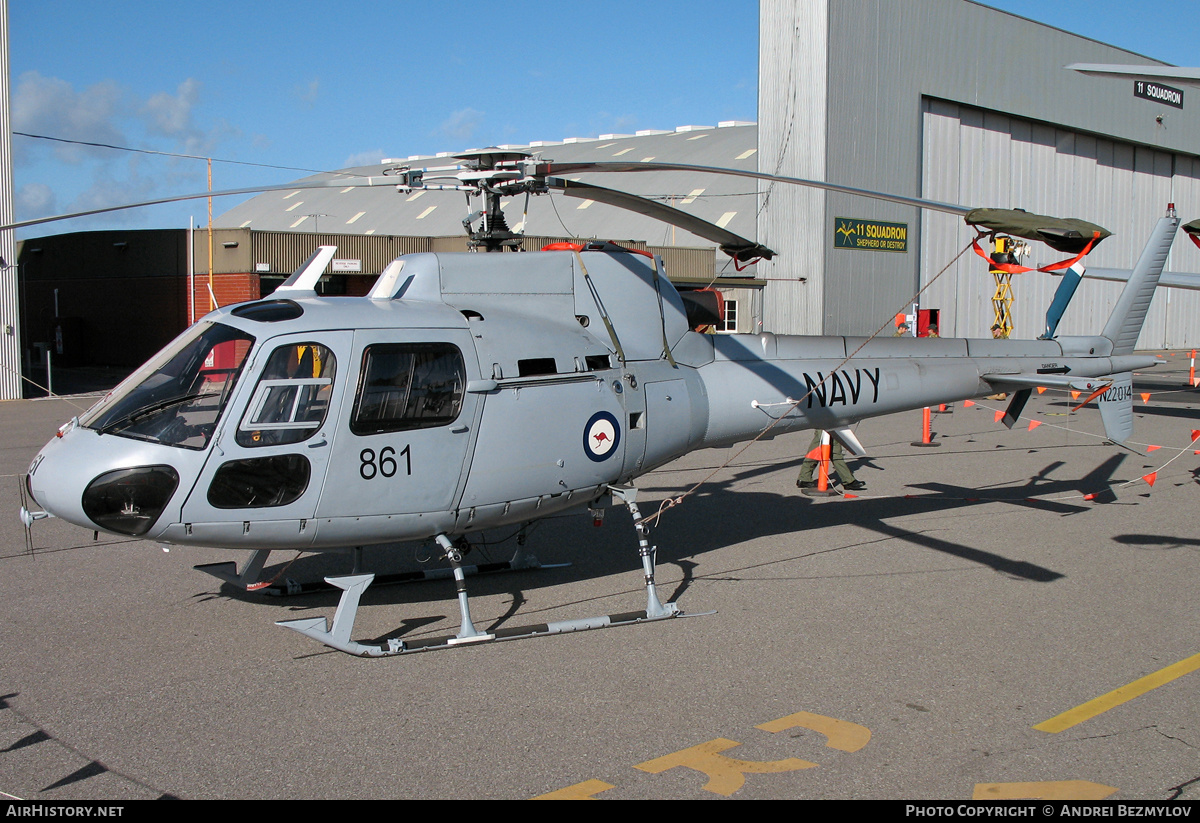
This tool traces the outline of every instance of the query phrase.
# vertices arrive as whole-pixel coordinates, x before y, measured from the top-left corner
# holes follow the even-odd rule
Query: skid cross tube
[[[609,492],[627,506],[634,519],[646,588],[646,610],[621,613],[481,632],[476,628],[471,617],[461,553],[446,534],[438,534],[435,539],[446,555],[455,579],[460,615],[460,631],[456,634],[407,641],[389,637],[384,645],[368,645],[351,640],[354,623],[362,594],[375,578],[369,574],[325,578],[329,584],[343,590],[331,627],[323,617],[277,622],[280,626],[292,629],[332,648],[357,656],[380,657],[500,641],[574,632],[688,616],[673,603],[663,604],[657,593],[655,581],[655,549],[647,540],[648,527],[643,523],[636,502],[637,488],[610,486]]]

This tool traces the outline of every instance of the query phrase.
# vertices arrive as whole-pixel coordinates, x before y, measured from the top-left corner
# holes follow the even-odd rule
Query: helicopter
[[[866,453],[850,427],[865,418],[1011,391],[1004,422],[1011,428],[1034,387],[1053,386],[1092,393],[1109,439],[1122,444],[1132,432],[1132,373],[1158,361],[1132,352],[1180,220],[1171,206],[1156,225],[1106,325],[1096,336],[1017,340],[934,339],[698,333],[702,310],[670,284],[660,257],[601,242],[519,254],[424,253],[403,255],[387,266],[366,297],[319,297],[314,289],[337,249],[323,245],[268,298],[220,308],[196,323],[83,414],[65,423],[28,466],[21,515],[26,526],[52,515],[87,529],[175,544],[250,550],[249,561],[197,567],[235,585],[254,590],[270,551],[355,552],[355,573],[326,579],[342,592],[335,616],[279,622],[335,650],[374,657],[670,619],[687,614],[657,595],[651,522],[639,509],[635,479],[689,452],[807,429],[827,430],[857,456]],[[475,628],[468,595],[465,535],[586,507],[598,513],[609,502],[626,507],[633,518],[644,579],[645,607],[631,612],[491,631]],[[708,237],[740,263],[773,256],[771,249],[662,204],[553,175],[587,171],[700,170],[810,185],[966,215],[965,207],[759,173],[670,164],[575,163],[565,167],[517,152],[489,148],[458,157],[461,163],[441,169],[395,169],[381,179],[314,181],[311,185],[393,185],[401,192],[433,187],[467,192],[470,242],[486,252],[515,246],[499,205],[500,197],[556,191],[635,209]],[[357,572],[360,547],[431,539],[444,555],[456,584],[460,630],[444,637],[362,643],[352,638],[359,601],[375,575]],[[537,567],[519,548],[507,568]],[[1046,236],[1087,235],[1058,224]]]

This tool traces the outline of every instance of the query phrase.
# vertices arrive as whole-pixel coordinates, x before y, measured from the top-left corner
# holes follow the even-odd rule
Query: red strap
[[[973,249],[978,255],[988,262],[990,270],[996,270],[1011,273],[1023,273],[1036,270],[1035,269],[1014,264],[1002,263],[997,263],[986,253],[979,247],[978,240],[985,235],[979,234],[972,242]]]
[[[1057,271],[1069,268],[1088,254],[1100,237],[1100,232],[1094,232],[1092,238],[1080,253],[1073,258],[1044,266],[1035,268],[1021,266],[1016,264],[997,263],[979,247],[978,241],[985,234],[980,234],[971,242],[976,253],[988,262],[991,270],[1017,274],[1033,271],[1050,272]],[[1193,237],[1193,241],[1200,247],[1200,241]]]
[[[1056,271],[1069,268],[1088,254],[1096,242],[1098,242],[1100,236],[1099,232],[1094,232],[1093,237],[1081,252],[1073,258],[1059,263],[1047,265],[1038,269],[1040,271],[1047,272]]]

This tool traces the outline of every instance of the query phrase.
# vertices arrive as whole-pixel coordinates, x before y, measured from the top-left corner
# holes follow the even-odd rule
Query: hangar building
[[[1158,61],[965,0],[922,0],[916,4],[884,0],[764,0],[760,4],[758,165],[761,171],[964,205],[1014,209],[1096,222],[1114,233],[1087,258],[1090,267],[1131,268],[1157,218],[1174,201],[1184,222],[1200,217],[1200,88],[1179,89],[1178,105],[1137,95],[1134,78],[1104,79],[1063,69],[1073,63],[1148,65]],[[989,336],[994,286],[984,261],[970,251],[953,261],[975,233],[953,215],[792,186],[762,184],[757,239],[780,253],[757,270],[770,279],[764,294],[764,324],[772,331],[813,334],[870,334],[926,287],[920,305],[939,308],[942,336]],[[1139,342],[1144,348],[1182,348],[1200,345],[1200,293],[1160,288]],[[1037,337],[1058,279],[1032,272],[1015,279],[1014,336]],[[1120,284],[1084,280],[1058,330],[1062,334],[1093,333],[1112,307]],[[907,242],[901,251],[838,247],[839,217],[863,225],[903,226]],[[1166,268],[1200,273],[1200,252],[1180,232]],[[1065,257],[1036,242],[1032,260],[1040,266]]]

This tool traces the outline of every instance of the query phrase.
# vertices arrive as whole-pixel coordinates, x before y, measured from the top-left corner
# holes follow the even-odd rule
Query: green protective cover
[[[1009,210],[1005,209],[980,208],[969,211],[964,218],[966,223],[986,231],[1004,233],[1045,243],[1054,249],[1066,253],[1076,254],[1082,251],[1098,232],[1097,243],[1113,233],[1100,226],[1075,218],[1059,218],[1035,214],[1018,209]]]
[[[1194,237],[1200,237],[1200,219],[1184,224],[1182,227],[1185,232]]]

